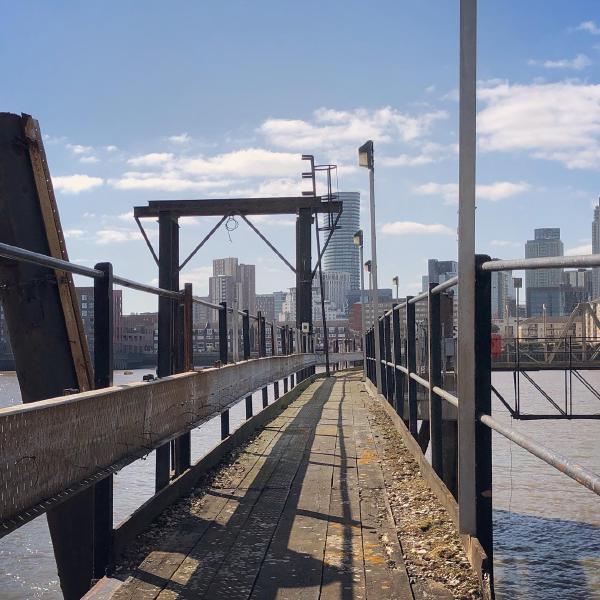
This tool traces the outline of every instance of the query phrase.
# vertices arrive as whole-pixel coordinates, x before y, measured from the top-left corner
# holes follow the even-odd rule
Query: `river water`
[[[495,562],[496,593],[499,600],[531,599],[536,600],[600,600],[600,501],[597,496],[502,437],[494,434],[494,478]],[[0,600],[58,600],[61,596],[46,521],[44,515],[0,540]],[[528,435],[600,474],[600,421],[582,421],[513,421],[512,428]],[[115,475],[114,522],[119,523],[153,493],[154,457],[152,452],[145,460],[136,461]],[[221,420],[217,417],[194,431],[192,437],[192,456],[195,460],[219,442]],[[521,411],[534,413],[551,412],[548,404],[532,386],[523,382],[521,386]],[[581,413],[600,413],[600,401],[579,383],[573,386],[574,408]],[[18,383],[14,374],[0,372],[0,407],[20,403]],[[554,399],[564,399],[564,379],[561,373],[543,372],[532,376]],[[513,382],[511,373],[493,373],[493,384],[506,399],[512,398]],[[232,429],[245,419],[245,407],[242,401],[230,410]],[[149,370],[136,370],[130,376],[115,372],[115,384],[137,381]],[[495,400],[493,415],[507,425],[512,421],[505,409]],[[584,377],[600,390],[600,372],[585,372]],[[254,412],[259,412],[261,404],[260,394],[254,394]]]

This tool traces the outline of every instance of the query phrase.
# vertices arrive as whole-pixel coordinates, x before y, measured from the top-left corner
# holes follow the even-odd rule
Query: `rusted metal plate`
[[[292,355],[257,359],[195,373],[177,374],[154,382],[115,387],[0,409],[0,536],[14,528],[10,521],[26,510],[31,509],[89,478],[106,476],[110,467],[119,466],[146,453],[226,409],[246,395],[303,368],[314,365],[315,358],[310,355]],[[33,509],[43,513],[44,505]]]

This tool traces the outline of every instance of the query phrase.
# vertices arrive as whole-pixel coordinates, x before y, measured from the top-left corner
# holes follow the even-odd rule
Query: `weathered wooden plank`
[[[252,452],[243,452],[236,464],[236,469],[227,480],[228,489],[215,487],[208,492],[204,499],[202,509],[197,513],[188,516],[175,532],[166,539],[162,552],[152,552],[114,598],[118,600],[142,597],[145,599],[156,598],[169,583],[170,579],[175,577],[175,583],[183,577],[183,573],[190,572],[190,562],[188,557],[207,531],[234,502],[231,498],[237,497],[238,501],[244,497],[245,492],[238,493],[237,489],[248,476],[254,465],[261,457],[270,452],[271,445],[280,439],[280,427],[271,426],[271,428],[263,432],[252,448]],[[184,564],[182,573],[177,574]]]
[[[15,524],[10,522],[19,514],[69,488],[76,488],[88,478],[109,475],[108,466],[120,467],[219,413],[252,391],[312,363],[314,359],[307,355],[290,355],[257,359],[194,373],[178,374],[153,382],[114,387],[22,405],[0,409],[0,535],[8,533]]]
[[[344,394],[338,410],[340,425],[335,460],[336,467],[332,484],[333,489],[329,514],[329,522],[327,534],[327,546],[325,551],[321,600],[335,600],[347,597],[359,600],[366,597],[365,572],[361,519],[360,494],[354,435],[353,400],[351,394]]]
[[[313,430],[311,447],[303,459],[254,587],[251,597],[258,600],[264,598],[283,598],[287,600],[319,598],[322,576],[322,561],[326,542],[327,524],[334,464],[334,458],[337,436],[319,434],[318,424],[331,382],[327,381],[320,388],[312,402],[311,412],[307,415],[308,425]]]
[[[365,406],[355,405],[355,424],[358,474],[361,491],[360,515],[361,514],[367,597],[398,599],[412,599],[413,595],[402,557],[402,553],[395,526],[387,498],[383,473],[380,460]]]

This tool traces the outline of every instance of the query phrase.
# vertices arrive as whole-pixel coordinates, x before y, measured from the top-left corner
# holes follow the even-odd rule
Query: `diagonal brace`
[[[269,247],[292,271],[294,273],[296,273],[296,270],[291,264],[277,249],[255,226],[244,214],[238,213],[241,217],[249,226]]]
[[[322,258],[327,248],[333,234],[337,226],[337,224],[340,218],[342,213],[339,212],[336,218],[323,247],[320,253],[316,264],[312,272],[311,278],[315,278],[314,277],[317,271],[321,264]],[[318,228],[318,215],[315,215],[316,222]]]
[[[147,246],[150,251],[153,258],[157,266],[159,265],[159,260],[157,255],[140,221],[139,217],[135,216],[134,215],[134,219],[145,241]]]
[[[228,214],[222,217],[221,219],[199,243],[190,254],[183,262],[179,267],[180,272],[185,266],[201,248],[210,238],[221,225],[230,215]]]

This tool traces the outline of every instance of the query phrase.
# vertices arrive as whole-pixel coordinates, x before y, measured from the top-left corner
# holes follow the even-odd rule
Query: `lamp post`
[[[361,228],[353,235],[353,242],[359,249],[359,257],[361,268],[361,283],[360,281],[361,289],[360,299],[361,305],[361,330],[362,334],[361,341],[361,345],[363,353],[363,381],[366,376],[367,365],[366,364],[365,326],[365,310],[364,306],[365,302],[364,293],[364,270],[362,266],[363,264],[363,232]]]
[[[358,152],[359,156],[359,166],[368,168],[369,172],[370,219],[371,233],[371,250],[372,254],[371,259],[372,295],[372,304],[374,319],[374,339],[375,345],[376,373],[377,389],[378,393],[382,393],[382,383],[380,345],[378,320],[379,314],[379,305],[377,271],[376,229],[375,204],[374,181],[374,153],[373,142],[369,140],[359,148]]]
[[[396,288],[396,300],[398,303],[399,299],[399,278],[398,276],[394,276],[392,281]]]

